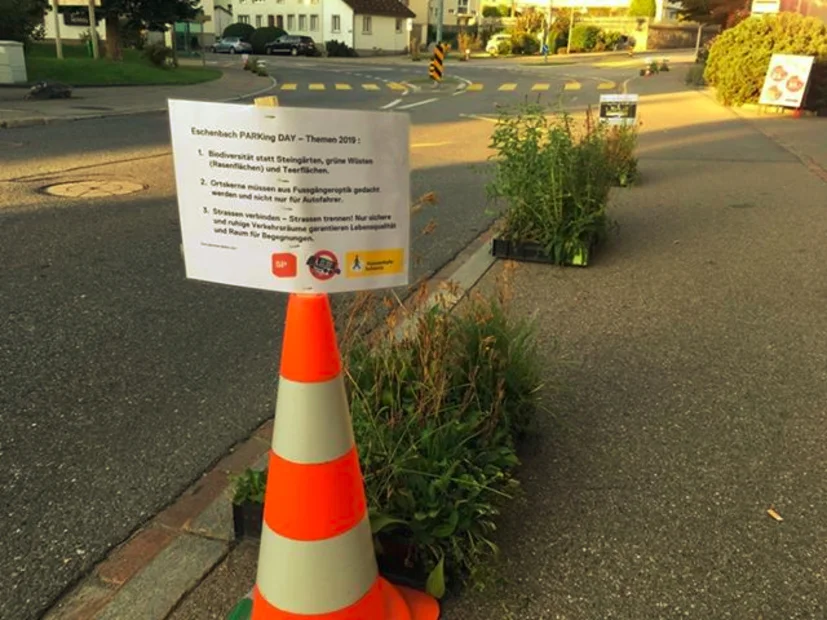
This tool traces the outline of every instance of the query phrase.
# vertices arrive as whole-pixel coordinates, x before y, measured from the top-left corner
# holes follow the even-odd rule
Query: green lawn
[[[123,50],[123,61],[115,62],[106,59],[94,60],[88,56],[85,46],[63,44],[64,60],[57,59],[54,44],[40,44],[32,45],[26,56],[29,81],[50,80],[58,81],[74,86],[192,84],[213,80],[222,76],[219,69],[195,67],[164,68],[153,66],[138,50]]]

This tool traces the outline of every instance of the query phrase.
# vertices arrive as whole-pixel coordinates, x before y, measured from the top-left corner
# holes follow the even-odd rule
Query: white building
[[[409,22],[416,16],[407,6],[398,0],[237,0],[234,9],[236,22],[249,24],[255,27],[274,26],[281,28],[291,35],[310,36],[316,42],[321,44],[333,40],[342,42],[362,53],[399,53],[407,50],[409,34]]]

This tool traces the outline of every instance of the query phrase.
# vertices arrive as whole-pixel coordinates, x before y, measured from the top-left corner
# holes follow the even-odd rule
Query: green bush
[[[146,58],[154,65],[160,67],[165,66],[173,56],[173,50],[162,43],[155,43],[144,46],[143,53]]]
[[[222,34],[222,38],[233,37],[239,37],[241,40],[249,43],[254,32],[255,32],[255,28],[251,24],[235,23],[226,27]]]
[[[492,5],[487,5],[483,7],[482,12],[483,17],[491,18],[502,17],[508,17],[510,10],[508,5],[500,5],[496,6]]]
[[[623,36],[622,33],[615,31],[601,31],[598,36],[598,40],[595,46],[596,51],[613,50],[621,41]]]
[[[785,12],[779,14],[750,18],[719,35],[711,46],[704,74],[705,81],[716,88],[717,98],[726,105],[739,105],[758,101],[768,67],[773,53],[816,56],[816,61],[810,80],[810,85],[804,106],[811,109],[822,109],[827,107],[827,26],[822,20],[793,13]]]
[[[511,39],[504,39],[497,44],[496,53],[498,55],[511,55],[513,52],[513,44]]]
[[[343,349],[350,386],[352,420],[365,482],[371,520],[381,564],[392,546],[405,548],[408,562],[429,576],[426,588],[435,596],[442,596],[446,582],[471,580],[497,546],[490,539],[500,507],[518,487],[512,473],[517,464],[516,441],[530,423],[535,411],[535,398],[540,385],[540,370],[532,323],[513,319],[506,310],[505,296],[486,298],[476,295],[465,301],[465,309],[451,312],[442,304],[419,303],[417,318],[398,342],[343,338]]]
[[[253,48],[253,53],[258,54],[265,54],[265,45],[272,42],[281,36],[285,35],[286,33],[283,29],[275,27],[268,27],[257,28],[250,37],[250,42]]]
[[[536,37],[524,31],[514,33],[511,40],[511,54],[530,55],[537,53],[540,48],[540,44]]]
[[[326,42],[326,54],[330,57],[353,57],[357,56],[356,51],[348,46],[346,43],[336,40],[331,40]]]
[[[600,34],[600,29],[595,26],[587,24],[576,24],[572,30],[571,39],[571,50],[575,52],[585,52],[592,51],[597,44]]]
[[[514,113],[504,109],[493,131],[491,146],[495,151],[494,178],[488,188],[490,197],[504,199],[507,206],[503,220],[502,238],[516,242],[533,242],[539,244],[556,264],[567,264],[579,255],[588,261],[589,249],[606,235],[609,223],[606,213],[609,191],[615,176],[607,157],[605,125],[591,122],[590,114],[582,131],[575,132],[572,119],[565,115],[549,120],[546,109],[537,105],[524,105]]]
[[[629,16],[640,17],[654,18],[656,14],[656,0],[631,0],[629,7],[628,14]]]

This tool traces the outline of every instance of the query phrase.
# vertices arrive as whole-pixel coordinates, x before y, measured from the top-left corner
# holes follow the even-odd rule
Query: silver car
[[[210,46],[210,51],[214,53],[227,53],[231,54],[242,53],[252,53],[253,49],[251,44],[243,41],[238,37],[227,37],[222,39]]]

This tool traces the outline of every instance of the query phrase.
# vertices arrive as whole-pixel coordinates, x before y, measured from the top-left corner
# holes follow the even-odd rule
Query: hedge
[[[256,29],[251,36],[249,41],[253,47],[253,52],[256,54],[265,54],[265,45],[272,42],[279,37],[280,37],[288,33],[282,29],[277,27],[268,27],[270,26]]]

